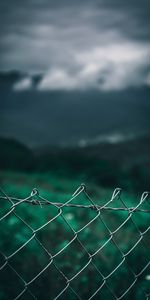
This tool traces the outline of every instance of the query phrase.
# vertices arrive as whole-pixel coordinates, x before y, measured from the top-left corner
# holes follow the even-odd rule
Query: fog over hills
[[[83,91],[42,91],[40,92],[35,89],[20,91],[13,91],[13,84],[26,75],[16,72],[8,72],[0,75],[1,94],[0,107],[0,136],[15,138],[31,147],[37,147],[47,145],[65,145],[75,143],[84,143],[103,139],[115,136],[121,136],[127,138],[145,134],[149,136],[150,120],[150,88],[134,88],[123,91],[118,91],[104,92],[95,90]],[[33,75],[33,81],[35,86],[39,80],[41,75]]]

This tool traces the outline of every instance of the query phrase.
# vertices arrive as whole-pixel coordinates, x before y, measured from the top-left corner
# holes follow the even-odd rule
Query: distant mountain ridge
[[[22,171],[31,169],[31,165],[32,167],[34,163],[34,155],[32,151],[27,147],[20,142],[14,139],[8,138],[2,138],[1,136],[0,141],[0,169],[7,170],[22,170]]]
[[[16,82],[25,76],[25,74],[23,74],[20,72],[16,70],[17,71],[13,70],[15,71],[10,71],[2,72],[1,70],[0,75],[0,88],[9,89],[11,89],[14,83]]]
[[[33,149],[29,149],[28,147],[24,145],[20,142],[16,140],[8,138],[0,138],[0,146],[1,152],[0,157],[0,161],[2,161],[1,168],[6,158],[6,162],[13,160],[14,154],[16,157],[16,162],[18,158],[18,153],[26,156],[26,162],[33,157],[36,163],[36,159],[41,160],[48,158],[52,159],[53,156],[60,157],[65,155],[67,160],[67,154],[75,156],[79,156],[84,157],[91,158],[116,162],[120,164],[128,163],[128,162],[133,164],[139,161],[145,163],[145,162],[150,163],[150,136],[142,136],[136,137],[133,139],[115,142],[116,143],[110,143],[108,140],[97,143],[84,145],[84,148],[77,145],[60,146],[49,145],[42,147]]]
[[[111,143],[118,139],[124,139],[125,136],[138,135],[143,132],[149,132],[150,128],[150,88],[140,88],[105,93],[101,91],[92,90],[84,91],[66,91],[62,90],[56,91],[40,91],[36,88],[42,78],[43,74],[28,74],[18,71],[0,72],[0,136],[9,136],[26,144],[30,147],[38,147],[46,145],[69,145],[73,144],[82,147],[92,144],[96,144],[108,139]]]
[[[30,78],[32,82],[32,87],[33,89],[37,86],[39,82],[42,78],[42,74],[29,74],[26,72],[22,72],[17,70],[14,70],[10,71],[6,71],[0,72],[0,89],[14,90],[13,89],[13,85],[26,78]]]

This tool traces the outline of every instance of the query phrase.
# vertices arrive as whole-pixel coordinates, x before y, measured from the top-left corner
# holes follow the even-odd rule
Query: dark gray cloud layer
[[[132,86],[150,84],[150,20],[149,16],[150,12],[150,2],[147,0],[133,0],[129,1],[111,0],[88,0],[84,1],[58,0],[53,1],[47,0],[28,0],[24,1],[14,0],[13,1],[5,0],[0,5],[1,42],[0,51],[0,70],[6,70],[15,69],[27,72],[44,72],[45,76],[37,89],[41,90],[54,89],[75,89],[97,88],[105,91],[113,89],[117,90],[126,88]],[[31,81],[29,77],[13,87],[16,90],[31,88]]]
[[[150,124],[149,114],[150,110],[150,88],[150,0],[78,0],[74,1],[70,0],[6,0],[0,2],[0,33],[1,37],[0,50],[0,71],[18,70],[19,71],[0,75],[1,100],[0,119],[0,135],[14,137],[32,146],[61,143],[94,138],[103,135],[120,133],[124,134],[128,133],[135,134],[149,132]]]

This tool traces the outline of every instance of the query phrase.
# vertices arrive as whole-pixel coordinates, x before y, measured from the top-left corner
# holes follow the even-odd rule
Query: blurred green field
[[[30,227],[26,226],[13,212],[0,222],[0,230],[1,234],[0,245],[1,252],[10,257],[9,262],[27,282],[39,273],[50,261],[50,257],[33,237],[33,230],[36,230],[36,237],[41,244],[46,248],[51,255],[56,255],[60,250],[60,254],[54,258],[54,262],[59,268],[68,278],[72,278],[89,260],[88,253],[94,255],[92,261],[84,271],[71,282],[71,287],[79,294],[82,299],[88,299],[103,282],[101,273],[108,278],[107,283],[109,286],[118,297],[131,285],[134,279],[133,272],[139,273],[146,264],[149,258],[148,246],[150,237],[148,232],[144,235],[141,242],[139,231],[143,232],[147,229],[149,221],[149,214],[140,212],[133,213],[131,218],[122,227],[121,225],[129,215],[127,211],[101,211],[100,217],[97,211],[82,208],[66,207],[62,207],[62,214],[59,216],[59,209],[54,206],[49,205],[37,206],[23,203],[15,207],[15,213],[21,217]],[[80,185],[83,178],[78,177],[69,179],[51,172],[43,173],[29,173],[9,171],[5,171],[0,173],[1,186],[8,196],[12,197],[25,198],[31,195],[33,188],[38,188],[39,194],[48,201],[64,203],[69,200],[74,192]],[[58,295],[61,290],[65,287],[66,283],[53,264],[29,286],[38,299],[52,299]],[[2,274],[0,298],[5,300],[15,298],[23,288],[23,284],[13,272],[9,266],[1,271]],[[86,190],[96,205],[105,205],[111,198],[114,189],[98,186],[97,184],[88,182]],[[109,207],[123,207],[122,199],[127,207],[135,207],[140,201],[140,194],[128,193],[124,190],[121,195],[121,200],[118,196],[109,205]],[[146,280],[149,270],[145,270],[134,287],[127,295],[126,299],[133,299],[142,300],[142,295],[141,284],[145,290],[148,290],[148,280]],[[115,299],[105,285],[100,294],[95,295],[94,299]],[[12,205],[8,200],[1,199],[0,217],[9,211]],[[76,204],[92,205],[83,193],[70,202]],[[60,299],[76,299],[76,297],[69,288]],[[26,292],[21,299],[32,299],[30,294]],[[139,207],[145,209],[150,209],[147,201]],[[126,257],[125,262],[122,263],[124,253],[129,253]],[[118,268],[109,278],[109,274],[120,264]],[[0,258],[1,265],[5,262],[2,254]],[[19,247],[21,248],[16,255],[11,256]],[[110,233],[115,231],[112,239]],[[129,252],[136,243],[134,250]],[[11,283],[8,286],[8,276]],[[33,199],[37,200],[38,196],[34,196]],[[74,238],[76,231],[78,238]],[[119,231],[115,230],[120,226]],[[31,238],[30,243],[26,242]],[[73,238],[74,240],[68,245]]]

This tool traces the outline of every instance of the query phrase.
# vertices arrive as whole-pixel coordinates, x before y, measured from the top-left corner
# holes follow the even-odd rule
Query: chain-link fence
[[[57,201],[52,202],[42,196],[37,189],[34,189],[29,197],[21,199],[10,196],[8,196],[2,189],[0,193],[0,299],[4,300],[19,299],[102,299],[150,299],[150,264],[149,260],[150,248],[149,219],[150,214],[149,203],[149,193],[145,192],[129,207],[129,200],[124,199],[120,188],[114,190],[109,200],[99,199],[99,202],[92,199],[83,183],[71,197],[62,203]]]

